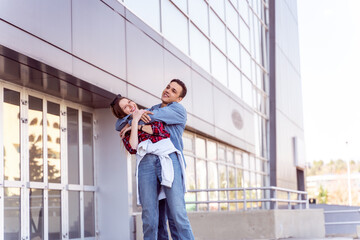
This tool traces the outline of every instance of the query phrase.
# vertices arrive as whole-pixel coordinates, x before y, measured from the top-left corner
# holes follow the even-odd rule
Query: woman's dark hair
[[[180,95],[181,98],[184,98],[185,97],[187,93],[187,89],[185,83],[178,79],[172,79],[171,82],[175,82],[181,86],[182,87],[182,91]]]
[[[121,108],[119,104],[119,102],[123,99],[128,99],[125,97],[120,96],[122,95],[118,95],[113,101],[110,105],[110,107],[114,116],[120,119],[126,116],[127,116]]]

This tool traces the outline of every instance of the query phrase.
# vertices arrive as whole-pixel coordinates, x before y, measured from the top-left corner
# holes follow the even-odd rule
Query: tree
[[[321,186],[320,184],[319,193],[317,197],[318,202],[321,204],[327,204],[328,200],[328,193],[327,189],[323,188],[322,184]]]

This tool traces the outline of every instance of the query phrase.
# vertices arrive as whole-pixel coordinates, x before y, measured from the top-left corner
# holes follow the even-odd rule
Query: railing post
[[[243,188],[243,192],[244,204],[244,210],[247,210],[247,202],[246,193],[247,195],[245,188]]]
[[[291,195],[289,191],[287,192],[288,198],[288,209],[291,209],[291,205],[290,200],[291,197],[289,196]]]

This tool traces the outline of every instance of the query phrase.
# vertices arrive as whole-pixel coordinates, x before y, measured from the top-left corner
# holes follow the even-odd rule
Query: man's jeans
[[[139,164],[138,175],[138,180],[140,200],[142,207],[142,216],[144,240],[157,240],[158,227],[159,221],[159,204],[158,195],[160,190],[161,174],[161,168],[160,161],[157,155],[150,154],[146,154]],[[164,187],[166,197],[166,201],[170,212],[171,217],[174,222],[180,239],[183,240],[192,240],[194,239],[189,220],[187,216],[184,197],[184,192],[181,167],[178,159],[176,153],[172,153],[170,156],[173,162],[174,174],[174,180],[171,188]]]
[[[175,223],[170,213],[169,208],[166,202],[166,199],[163,199],[159,201],[159,219],[158,232],[158,236],[157,240],[169,240],[168,233],[168,228],[167,221],[169,222],[169,226],[171,234],[172,240],[181,240],[178,233],[176,228]]]

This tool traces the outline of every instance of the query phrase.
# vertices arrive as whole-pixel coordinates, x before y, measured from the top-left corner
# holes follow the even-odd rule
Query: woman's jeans
[[[161,174],[161,168],[160,161],[157,155],[150,154],[146,154],[139,164],[138,175],[138,180],[140,200],[142,207],[142,216],[144,240],[157,240],[159,217],[159,204],[158,195],[160,190]],[[193,240],[194,238],[190,224],[187,216],[184,197],[184,192],[181,167],[178,159],[176,153],[171,153],[170,158],[172,159],[174,171],[174,180],[171,188],[164,187],[166,198],[166,200],[171,217],[176,227],[180,240]]]

